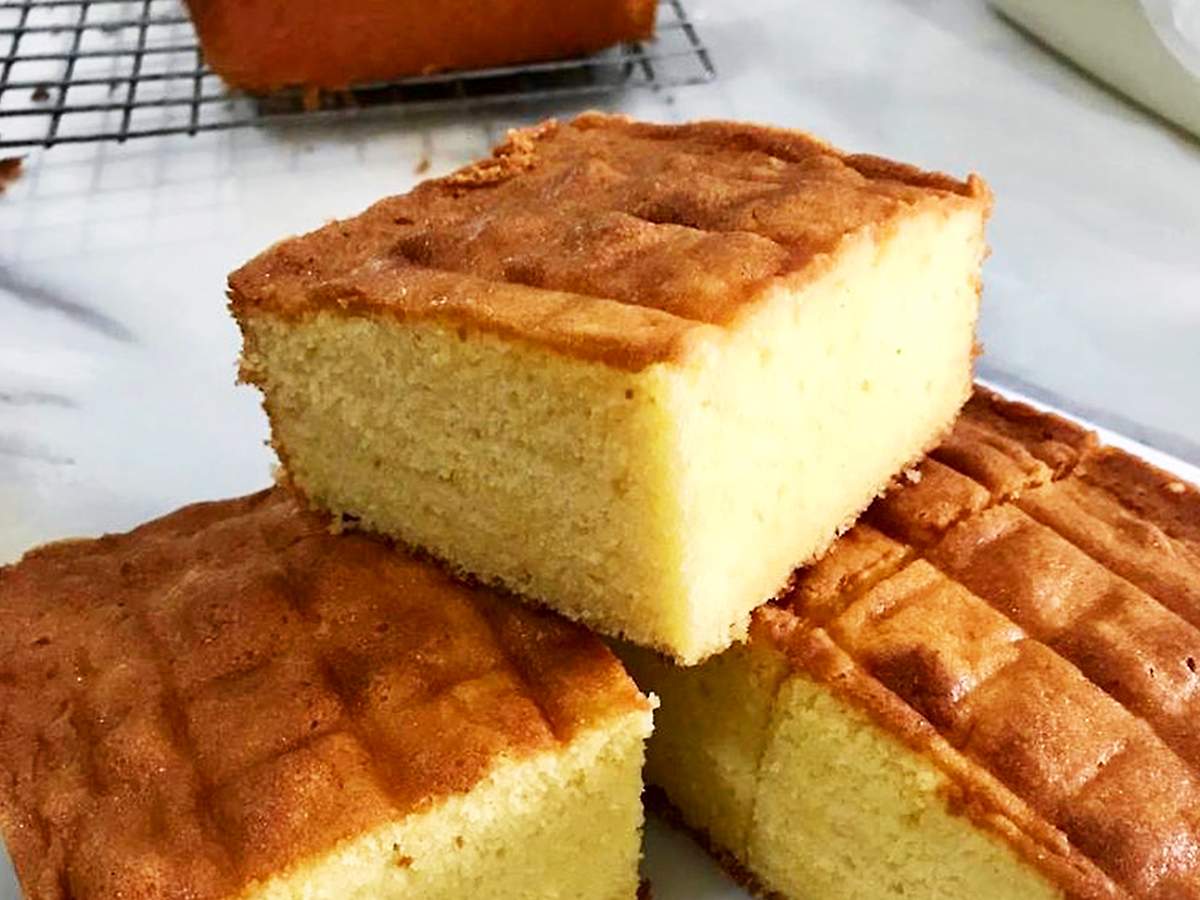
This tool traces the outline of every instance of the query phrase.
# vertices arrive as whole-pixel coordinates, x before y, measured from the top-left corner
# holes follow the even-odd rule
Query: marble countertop
[[[1200,457],[1200,144],[1120,99],[1009,26],[978,0],[847,0],[834,4],[785,0],[687,0],[720,74],[711,85],[611,96],[600,105],[660,121],[730,116],[805,128],[843,145],[958,173],[980,171],[998,196],[985,281],[981,373],[1195,463]],[[272,459],[256,394],[233,383],[238,337],[223,305],[225,273],[276,239],[358,211],[379,196],[408,189],[427,160],[430,174],[443,172],[485,152],[508,126],[577,108],[540,105],[447,118],[435,116],[242,131],[31,151],[24,174],[0,199],[0,560],[12,558],[34,541],[125,528],[185,502],[248,491],[267,483]]]

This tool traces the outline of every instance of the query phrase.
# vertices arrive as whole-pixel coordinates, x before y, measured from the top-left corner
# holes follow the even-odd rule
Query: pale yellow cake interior
[[[582,733],[560,751],[501,764],[467,794],[446,798],[432,809],[386,825],[348,841],[334,851],[245,890],[244,900],[477,900],[543,900],[548,897],[576,900],[632,900],[637,892],[642,820],[641,779],[644,740],[651,730],[651,712],[636,712],[617,718],[604,727]]]
[[[787,673],[787,662],[768,645],[753,642],[736,646],[675,678],[670,671],[672,667],[653,652],[624,643],[613,646],[636,682],[663,689],[654,734],[646,748],[646,781],[663,789],[685,815],[690,826],[708,834],[720,847],[745,848],[757,788],[758,768],[778,686]]]
[[[774,889],[793,898],[870,898],[919,897],[931,900],[973,897],[1003,900],[1060,897],[1062,892],[1016,854],[1010,845],[948,809],[945,792],[947,778],[925,757],[908,750],[901,742],[812,680],[797,674],[781,688],[760,769],[759,784],[745,859],[749,867]]]
[[[988,899],[1059,898],[1063,892],[1017,856],[1009,844],[948,808],[945,775],[927,758],[912,751],[866,716],[802,673],[788,671],[784,656],[761,640],[733,650],[694,668],[679,668],[643,650],[617,647],[642,689],[660,695],[659,724],[647,750],[647,782],[662,787],[687,824],[751,870],[765,889],[794,900]]]
[[[782,588],[794,568],[822,551],[896,473],[942,435],[970,391],[979,263],[983,253],[981,208],[931,205],[889,224],[866,228],[846,238],[827,272],[805,283],[782,280],[728,329],[710,328],[683,358],[629,371],[447,322],[325,312],[288,320],[263,310],[244,317],[247,374],[264,388],[275,436],[289,474],[315,504],[357,517],[360,524],[429,551],[462,571],[539,600],[605,633],[658,648],[684,663],[695,663],[744,636],[750,611]]]

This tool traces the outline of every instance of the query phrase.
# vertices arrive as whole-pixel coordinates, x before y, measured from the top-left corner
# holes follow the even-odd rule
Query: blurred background
[[[2,0],[0,9],[0,170],[11,179],[0,197],[0,563],[40,540],[123,529],[189,501],[243,493],[268,483],[272,458],[256,392],[234,384],[238,338],[224,299],[226,273],[277,239],[315,227],[481,156],[512,126],[595,107],[659,121],[733,117],[811,131],[846,149],[874,153],[961,175],[979,171],[997,195],[985,281],[980,376],[1200,465],[1200,139],[1200,89],[1194,73],[1200,4],[1156,0],[997,1],[1004,14],[981,0],[666,0],[658,5],[658,37],[569,62],[418,79],[372,93],[294,94],[260,102],[230,92],[203,68],[187,13],[172,0]],[[676,849],[653,858],[665,874],[659,897],[706,896],[729,886],[692,857],[682,837],[656,835]],[[0,897],[15,897],[15,887],[0,880]]]

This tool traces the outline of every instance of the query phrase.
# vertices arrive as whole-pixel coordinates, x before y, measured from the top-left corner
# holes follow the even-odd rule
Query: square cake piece
[[[641,648],[621,649],[642,689],[658,692],[662,705],[648,752],[647,777],[679,817],[737,872],[765,893],[790,898],[1200,898],[1200,490],[1119,450],[1097,446],[1090,432],[980,390],[947,440],[813,566],[800,573],[791,594],[754,612],[749,641],[697,667],[679,668]]]
[[[277,451],[293,484],[315,505],[425,550],[484,582],[500,584],[599,629],[694,663],[744,637],[751,610],[782,590],[795,567],[821,553],[899,471],[942,437],[970,391],[988,192],[975,176],[964,183],[872,157],[846,155],[804,134],[729,123],[661,126],[592,114],[513,133],[491,158],[376,205],[358,217],[279,244],[230,276],[230,302],[244,334],[243,377],[262,388]]]
[[[191,506],[125,534],[47,545],[0,571],[0,824],[27,900],[370,898],[441,900],[561,897],[632,900],[639,882],[642,744],[651,727],[651,708],[607,648],[585,630],[548,612],[525,609],[482,588],[464,588],[428,562],[417,562],[377,538],[330,535],[327,520],[300,509],[289,493],[273,490],[241,499]]]

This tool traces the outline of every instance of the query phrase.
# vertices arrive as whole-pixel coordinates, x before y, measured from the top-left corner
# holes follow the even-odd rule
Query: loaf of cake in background
[[[657,0],[493,0],[482,2],[475,0],[340,0],[186,0],[207,64],[230,85],[251,92],[265,92],[293,86],[336,88],[446,70],[475,68],[566,57],[593,52],[622,41],[651,38],[654,28]]]
[[[0,571],[0,826],[27,900],[189,897],[195,900],[378,897],[443,900],[563,897],[632,900],[639,884],[642,744],[651,727],[651,708],[607,648],[578,625],[453,582],[442,572],[366,535],[331,536],[327,520],[301,510],[289,493],[276,489],[241,499],[191,506],[123,535],[47,545]]]
[[[767,892],[791,898],[1197,898],[1200,887],[1200,490],[1115,449],[1098,447],[1089,431],[980,390],[947,440],[817,563],[800,573],[790,595],[756,612],[749,642],[696,668],[678,668],[637,647],[620,651],[643,690],[658,693],[661,703],[646,772],[679,816],[737,871]]]
[[[694,663],[744,637],[751,610],[783,589],[794,569],[822,552],[897,474],[943,437],[970,391],[989,191],[974,175],[965,182],[872,157],[847,155],[803,133],[721,121],[664,127],[595,113],[514,132],[490,159],[381,202],[357,217],[281,243],[230,276],[230,301],[244,336],[242,376],[261,387],[285,475],[308,499],[358,527],[388,533],[485,582],[496,582],[594,627]]]

